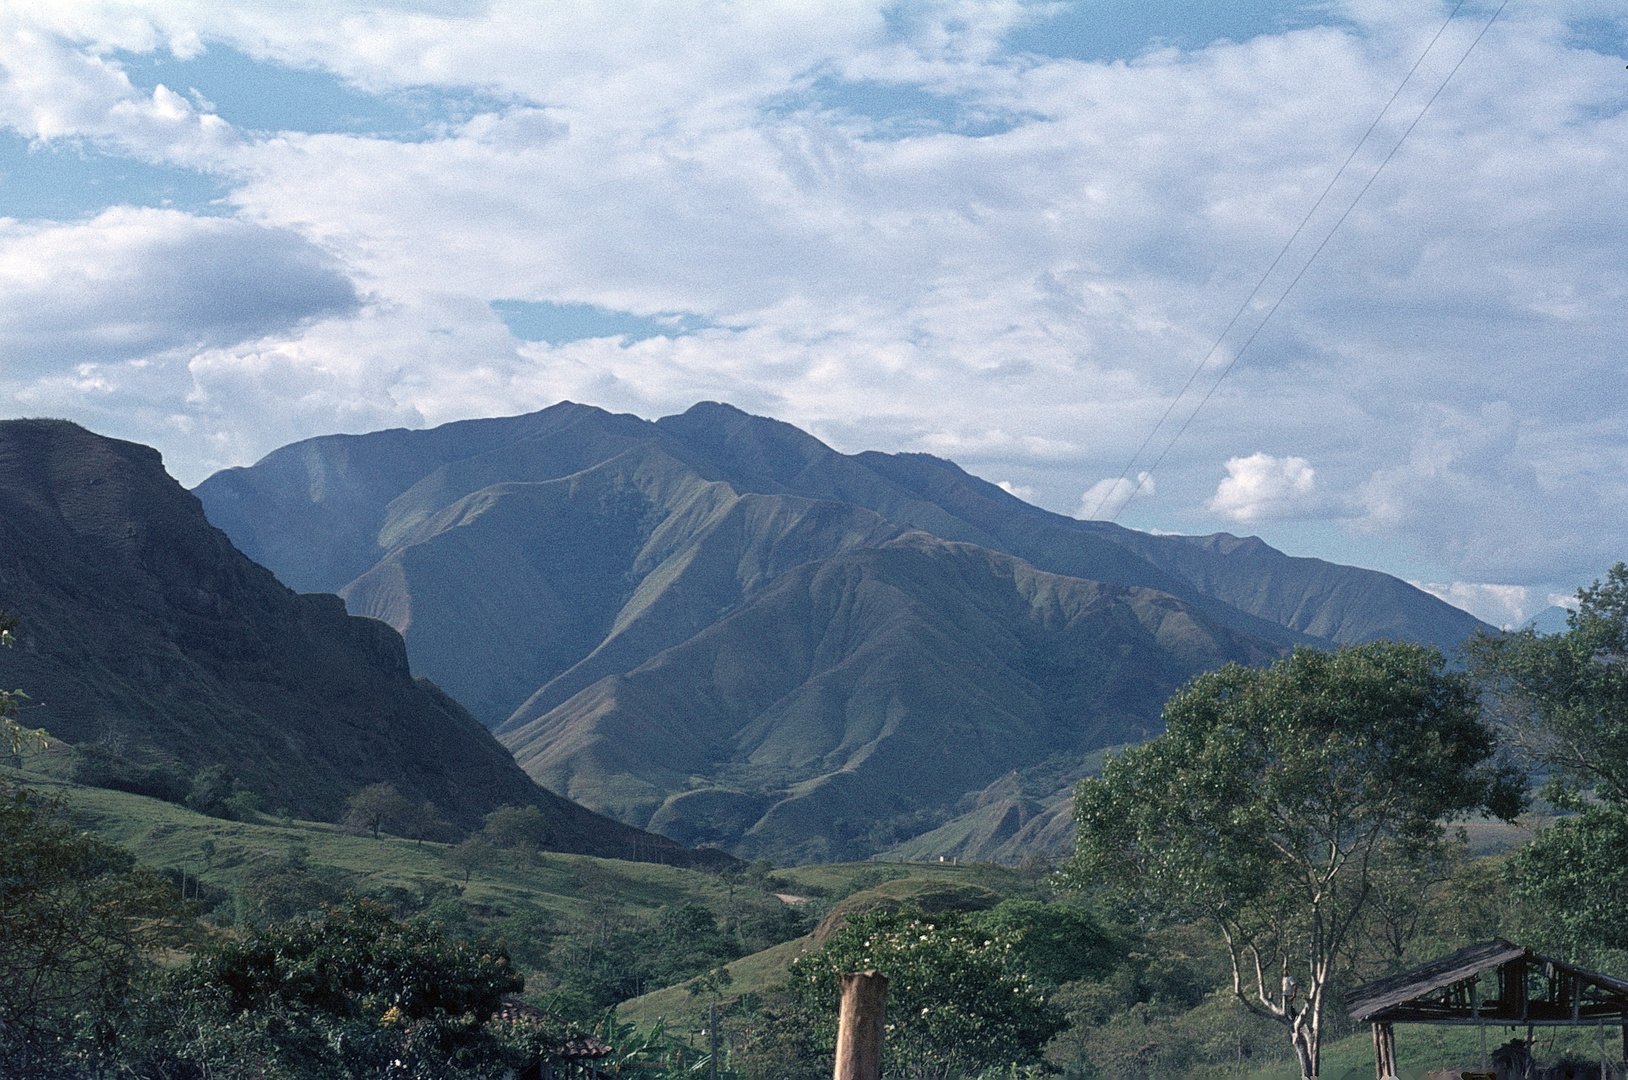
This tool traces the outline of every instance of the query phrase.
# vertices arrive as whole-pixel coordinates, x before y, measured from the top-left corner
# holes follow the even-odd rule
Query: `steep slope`
[[[568,475],[611,456],[647,435],[645,421],[567,402],[531,415],[455,422],[424,431],[395,429],[362,435],[323,436],[282,447],[248,469],[227,469],[212,476],[196,489],[210,519],[250,558],[272,569],[284,583],[301,592],[337,592],[381,558],[378,536],[391,501],[435,471],[522,443],[529,444],[545,462],[549,451],[560,455],[549,476]]]
[[[743,856],[798,862],[863,857],[948,818],[957,800],[1007,772],[1053,757],[1075,757],[1149,734],[1167,695],[1193,674],[1228,661],[1258,663],[1275,655],[1270,645],[1226,629],[1167,594],[1046,574],[1010,556],[913,532],[886,544],[804,564],[775,577],[737,611],[625,675],[610,676],[502,736],[522,766],[542,783],[600,811],[691,843],[712,842]]]
[[[411,677],[401,638],[382,622],[349,616],[334,595],[297,595],[239,552],[206,520],[199,502],[164,472],[159,454],[151,448],[105,438],[63,421],[0,422],[0,605],[22,616],[19,648],[0,651],[0,684],[25,687],[36,703],[26,720],[69,742],[109,740],[133,757],[177,762],[192,768],[225,763],[271,806],[332,821],[348,796],[369,783],[389,782],[414,800],[426,799],[466,829],[499,804],[538,805],[548,816],[556,849],[627,857],[638,843],[679,863],[693,857],[668,842],[597,816],[535,785],[473,717],[431,683]]]
[[[663,418],[655,425],[719,465],[722,475],[750,490],[774,489],[817,498],[837,498],[871,509],[889,520],[913,524],[946,539],[963,540],[1011,554],[1053,573],[1159,589],[1183,598],[1226,625],[1283,644],[1348,644],[1388,638],[1432,643],[1450,652],[1485,623],[1388,574],[1282,554],[1257,538],[1157,536],[1102,522],[1083,522],[1035,507],[942,459],[924,454],[840,454],[792,426],[715,403],[701,403],[679,416]]]
[[[1391,636],[1453,648],[1480,625],[1473,617],[1387,575],[1282,555],[1255,539],[1155,537],[1103,523],[1080,522],[1032,506],[940,459],[916,454],[840,454],[795,427],[711,402],[653,423],[569,402],[526,416],[446,425],[432,431],[325,437],[283,447],[252,468],[225,470],[196,489],[212,519],[286,580],[303,587],[341,590],[353,612],[383,617],[404,633],[413,667],[441,681],[487,725],[499,729],[522,705],[534,716],[608,673],[629,670],[711,622],[790,563],[729,574],[721,563],[776,541],[735,532],[735,547],[713,543],[714,570],[705,589],[673,577],[689,556],[665,564],[646,546],[661,528],[685,542],[692,513],[675,509],[708,483],[728,486],[707,505],[751,495],[812,500],[869,512],[895,529],[855,526],[874,540],[830,533],[803,553],[813,559],[913,528],[1012,554],[1052,573],[1168,592],[1227,627],[1284,645],[1349,643]],[[637,451],[660,455],[661,491],[631,475],[626,456]],[[569,498],[521,492],[512,485],[554,483],[579,493]],[[586,506],[588,488],[603,505]],[[531,521],[513,508],[528,503]]]
[[[638,445],[599,465],[562,479],[490,484],[427,515],[409,511],[398,527],[397,499],[383,529],[397,546],[342,593],[352,611],[382,618],[404,634],[417,668],[444,686],[489,725],[515,724],[522,715],[543,712],[607,675],[623,672],[706,628],[772,576],[813,559],[881,543],[904,531],[866,511],[842,504],[780,496],[738,495],[728,484],[707,480],[654,445]]]

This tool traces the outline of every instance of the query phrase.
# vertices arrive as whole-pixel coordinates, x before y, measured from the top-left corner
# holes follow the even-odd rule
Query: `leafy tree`
[[[1087,909],[1072,903],[1047,904],[1036,900],[1007,899],[989,911],[969,915],[969,921],[975,929],[1005,936],[1014,941],[1014,960],[1039,981],[1050,986],[1105,976],[1114,969],[1122,955],[1118,944]]]
[[[376,783],[365,787],[347,801],[347,811],[343,823],[346,827],[371,832],[374,838],[378,839],[382,828],[413,813],[416,808],[389,783]]]
[[[541,810],[534,806],[519,808],[511,806],[503,806],[485,816],[482,832],[491,843],[499,848],[535,853],[545,844],[549,832],[546,820]]]
[[[327,911],[320,919],[291,922],[263,929],[202,955],[174,977],[167,998],[175,1014],[166,1028],[176,1033],[164,1055],[209,1075],[242,1069],[247,1076],[454,1076],[503,1070],[504,1047],[486,1025],[505,993],[519,992],[525,985],[501,947],[487,942],[450,942],[434,923],[421,917],[398,923],[382,905],[364,898]]]
[[[1511,857],[1508,866],[1514,880],[1513,897],[1524,910],[1523,923],[1540,943],[1584,962],[1592,960],[1601,949],[1628,949],[1628,860],[1628,814],[1613,806],[1588,806],[1575,816],[1564,818],[1539,833]]]
[[[0,1075],[45,1077],[69,1068],[63,1056],[88,1048],[93,1052],[111,1042],[126,1008],[130,984],[147,965],[146,954],[165,939],[176,896],[167,882],[121,849],[73,828],[59,805],[26,790],[0,788]]]
[[[403,813],[396,823],[396,828],[400,833],[421,845],[424,840],[443,841],[450,839],[455,835],[455,830],[451,823],[444,819],[431,801],[427,800]]]
[[[1499,716],[1524,751],[1551,773],[1545,797],[1576,807],[1578,791],[1588,791],[1608,805],[1628,809],[1628,567],[1619,562],[1609,570],[1606,579],[1578,591],[1579,608],[1569,615],[1567,632],[1543,636],[1531,628],[1498,636],[1480,636],[1465,645],[1472,670],[1499,703]]]
[[[1166,733],[1107,762],[1102,778],[1082,780],[1076,793],[1077,854],[1067,872],[1076,886],[1100,886],[1150,915],[1214,924],[1228,948],[1233,995],[1251,1011],[1284,1025],[1305,1077],[1318,1076],[1324,1007],[1348,937],[1370,903],[1379,862],[1414,858],[1443,843],[1445,820],[1483,810],[1509,821],[1524,807],[1524,781],[1511,767],[1495,763],[1496,734],[1482,719],[1469,676],[1447,671],[1439,651],[1419,645],[1378,642],[1329,653],[1304,648],[1264,670],[1231,665],[1195,679],[1165,706]]]
[[[469,882],[473,872],[489,870],[501,863],[498,849],[483,837],[473,835],[446,851],[442,857],[444,862],[452,868],[463,873],[465,884]]]
[[[254,815],[264,809],[264,799],[250,791],[237,779],[229,766],[218,764],[204,769],[194,776],[190,792],[184,800],[186,806],[196,812],[229,820],[251,821]]]
[[[27,700],[27,695],[21,690],[8,691],[0,690],[0,739],[6,743],[13,758],[18,758],[24,749],[31,744],[44,748],[47,744],[46,733],[41,729],[27,729],[17,722],[21,702]],[[0,611],[0,645],[9,648],[15,645],[14,632],[19,622],[18,616]]]
[[[1038,1062],[1043,1045],[1067,1023],[1048,1003],[1039,983],[1014,960],[1020,934],[975,928],[964,915],[948,912],[930,917],[907,908],[898,912],[874,911],[853,915],[820,951],[793,960],[785,990],[801,1004],[807,1021],[826,1050],[834,1046],[839,974],[875,969],[889,978],[883,1070],[919,1078],[940,1078]]]
[[[1619,562],[1599,581],[1578,591],[1579,607],[1569,615],[1566,632],[1545,636],[1530,628],[1504,635],[1478,637],[1465,647],[1473,670],[1498,705],[1498,716],[1522,751],[1550,775],[1542,794],[1559,807],[1580,811],[1540,833],[1511,860],[1515,898],[1525,910],[1527,925],[1543,943],[1582,959],[1598,948],[1628,948],[1628,876],[1621,856],[1628,843],[1628,567]]]

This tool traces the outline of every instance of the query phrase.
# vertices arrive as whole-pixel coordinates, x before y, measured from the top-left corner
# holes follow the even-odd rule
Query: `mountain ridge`
[[[709,401],[655,422],[563,401],[537,413],[413,432],[318,437],[275,450],[255,466],[219,472],[195,489],[207,511],[289,577],[340,591],[351,611],[381,617],[402,632],[414,670],[435,680],[503,739],[539,782],[631,824],[772,858],[859,858],[949,824],[959,803],[1006,772],[1064,752],[1072,758],[1156,732],[1161,702],[1187,677],[1237,655],[1258,663],[1298,644],[1332,647],[1388,635],[1451,648],[1481,626],[1472,616],[1385,574],[1284,555],[1255,538],[1151,536],[1104,522],[1080,522],[1027,504],[948,461],[925,454],[840,453],[794,426]],[[1182,641],[1144,632],[1124,612],[1092,631],[1122,651],[1136,677],[1117,684],[1130,710],[1093,702],[1018,758],[979,744],[974,770],[939,769],[942,782],[887,804],[869,789],[903,779],[913,766],[900,758],[891,781],[859,759],[817,769],[787,748],[855,724],[885,724],[890,708],[921,716],[933,694],[913,684],[902,658],[982,701],[981,739],[1011,720],[975,680],[1001,687],[1007,703],[1031,718],[1051,684],[1028,659],[995,655],[955,630],[963,613],[979,609],[991,635],[1025,639],[1036,656],[1071,648],[1067,620],[1030,626],[1031,613],[997,602],[1021,575],[1061,592],[1097,589],[1139,590],[1137,604],[1163,604],[1206,633],[1212,648],[1196,665],[1177,661]],[[841,593],[832,583],[869,560],[916,559],[915,583],[885,590],[875,578],[852,593],[912,630],[883,647],[874,624],[827,668],[780,656],[775,623],[814,618],[797,589]],[[716,665],[724,655],[780,694],[743,712],[715,701],[731,674]],[[769,748],[731,749],[754,724],[766,730],[804,729]],[[954,555],[965,572],[935,579],[935,596],[912,590]],[[756,637],[716,653],[723,634],[757,618]],[[1099,679],[1106,666],[1080,662],[1077,679]],[[899,694],[870,692],[885,671]],[[1008,814],[978,844],[1010,832]],[[622,752],[607,751],[609,730],[621,730]],[[830,843],[823,852],[809,838],[823,829]],[[788,663],[803,675],[785,684]]]
[[[347,798],[371,783],[389,783],[414,802],[426,800],[466,832],[501,805],[536,805],[544,812],[556,850],[622,856],[639,844],[650,854],[677,862],[718,860],[589,812],[536,785],[470,714],[432,682],[412,676],[403,639],[381,621],[348,615],[337,595],[296,593],[234,548],[226,535],[208,523],[199,500],[168,476],[155,449],[94,434],[66,421],[0,421],[0,604],[21,616],[17,649],[0,650],[0,680],[32,694],[27,720],[68,743],[99,742],[140,761],[177,764],[191,770],[224,764],[269,807],[332,822]]]

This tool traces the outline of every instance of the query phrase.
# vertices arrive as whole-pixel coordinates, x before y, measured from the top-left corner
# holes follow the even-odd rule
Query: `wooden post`
[[[1397,1076],[1393,1026],[1389,1023],[1374,1022],[1372,1026],[1375,1056],[1376,1080],[1394,1080]]]
[[[833,1080],[880,1080],[886,996],[888,979],[874,970],[861,973],[839,975],[841,998]]]
[[[709,1033],[709,1068],[710,1080],[718,1080],[718,1063],[717,1059],[718,1047],[717,1016],[718,1006],[715,1002],[709,1005],[708,1021]]]

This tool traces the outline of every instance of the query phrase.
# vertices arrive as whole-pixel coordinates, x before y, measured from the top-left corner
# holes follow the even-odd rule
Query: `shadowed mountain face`
[[[222,471],[196,489],[212,522],[296,588],[341,592],[351,613],[374,615],[400,630],[415,670],[436,680],[511,747],[534,778],[631,823],[780,859],[860,856],[945,824],[947,809],[1012,770],[1154,733],[1161,703],[1189,675],[1230,659],[1261,660],[1297,643],[1331,645],[1391,636],[1453,647],[1479,625],[1472,617],[1386,575],[1282,555],[1254,539],[1158,537],[1045,512],[931,455],[840,454],[795,427],[708,402],[654,423],[567,403],[534,414],[409,431],[317,438],[279,449],[251,468]],[[948,758],[925,754],[951,730],[965,736]],[[1045,603],[1022,598],[1043,579]]]
[[[550,820],[552,845],[562,850],[629,858],[634,852],[684,863],[692,853],[572,804],[535,784],[472,716],[428,680],[411,677],[402,639],[383,622],[349,616],[334,595],[297,595],[235,549],[225,535],[209,524],[197,499],[168,476],[153,449],[106,438],[60,420],[0,422],[0,606],[21,616],[18,647],[0,651],[0,685],[25,688],[33,700],[24,720],[68,742],[108,740],[136,759],[178,762],[194,769],[223,763],[271,806],[320,820],[335,820],[348,797],[370,783],[388,782],[413,800],[427,800],[463,829],[478,826],[483,815],[503,804],[537,805]]]

